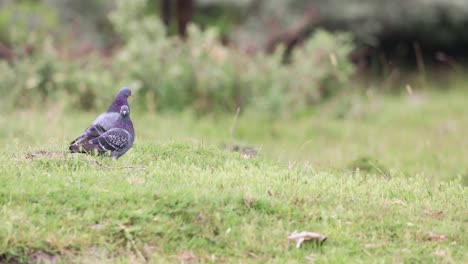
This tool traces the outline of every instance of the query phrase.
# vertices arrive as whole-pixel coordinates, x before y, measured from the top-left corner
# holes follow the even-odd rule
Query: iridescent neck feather
[[[107,112],[115,112],[119,113],[121,108],[121,106],[125,105],[129,106],[128,105],[127,97],[123,95],[120,94],[119,93],[113,102],[108,109]]]

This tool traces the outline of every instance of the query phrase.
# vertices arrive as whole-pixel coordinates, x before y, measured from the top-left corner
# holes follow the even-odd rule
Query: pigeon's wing
[[[73,151],[74,148],[72,147],[75,145],[79,145],[83,142],[85,142],[97,137],[98,137],[107,131],[100,125],[98,124],[93,124],[84,131],[81,136],[76,139],[70,143],[70,145],[69,149]]]
[[[106,131],[110,129],[114,126],[117,121],[119,117],[119,113],[109,112],[105,112],[98,116],[94,121],[91,126],[88,127],[78,138],[71,142],[69,149],[73,152],[72,146],[82,144],[82,142],[88,141],[94,138],[99,136]],[[80,152],[82,151],[77,151]]]
[[[88,140],[89,144],[93,146],[92,150],[96,150],[101,153],[102,152],[117,152],[126,148],[129,142],[130,136],[129,132],[124,129],[120,128],[115,128],[106,132],[98,137],[93,139],[89,141]]]
[[[99,125],[105,129],[106,131],[112,128],[115,124],[119,118],[119,113],[117,112],[105,112],[98,116],[94,122],[93,121],[92,125]]]

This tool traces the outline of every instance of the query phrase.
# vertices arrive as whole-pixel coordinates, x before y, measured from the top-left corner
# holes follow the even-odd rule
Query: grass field
[[[67,146],[92,120],[96,113],[63,113],[54,108],[42,111],[19,111],[0,115],[0,263],[12,263],[38,261],[49,263],[167,263],[194,262],[233,263],[302,263],[306,262],[329,263],[466,263],[468,259],[468,209],[466,189],[468,184],[468,91],[454,90],[442,93],[430,92],[401,96],[351,96],[331,101],[300,117],[271,119],[259,114],[244,114],[233,124],[233,116],[194,118],[191,114],[167,115],[131,113],[138,134],[134,149],[117,161],[65,153]],[[307,243],[298,248],[286,238],[293,230],[318,232],[329,237],[323,244]],[[233,143],[256,148],[260,155],[249,159],[221,146]]]

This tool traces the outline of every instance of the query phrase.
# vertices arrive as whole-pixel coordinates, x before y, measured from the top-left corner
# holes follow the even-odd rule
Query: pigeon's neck
[[[134,133],[134,130],[132,121],[131,121],[129,116],[120,116],[118,122],[115,127],[124,129],[131,133]]]
[[[120,112],[121,107],[124,105],[128,106],[128,102],[126,97],[122,96],[117,96],[114,101],[110,106],[107,111],[108,112]]]

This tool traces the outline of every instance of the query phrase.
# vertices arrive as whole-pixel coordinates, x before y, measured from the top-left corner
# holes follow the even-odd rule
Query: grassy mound
[[[75,262],[207,262],[262,262],[274,260],[281,263],[314,260],[321,262],[346,263],[359,261],[410,262],[459,261],[466,260],[466,224],[467,218],[466,189],[458,180],[435,184],[418,175],[385,177],[379,173],[328,171],[316,171],[305,164],[285,164],[258,157],[247,159],[238,153],[193,143],[173,143],[145,144],[138,145],[118,162],[107,159],[53,152],[13,153],[0,153],[0,262],[52,261]],[[298,249],[286,236],[295,230],[318,232],[328,236],[327,241],[321,245],[307,243]]]

